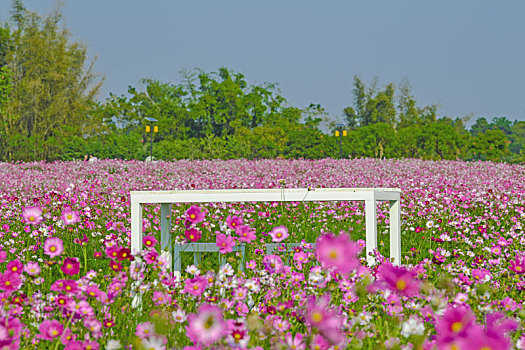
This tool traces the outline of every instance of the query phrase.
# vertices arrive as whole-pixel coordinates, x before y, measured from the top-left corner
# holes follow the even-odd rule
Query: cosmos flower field
[[[359,159],[351,160],[189,161],[147,163],[135,161],[0,163],[0,349],[407,349],[525,349],[525,233],[525,166],[482,162]],[[182,253],[182,275],[176,275],[160,252],[160,206],[145,205],[143,215],[144,251],[135,257],[130,252],[130,191],[183,189],[286,188],[386,187],[402,189],[402,266],[389,263],[388,203],[378,204],[378,249],[375,253],[376,265],[366,265],[363,202],[222,203],[173,205],[171,215],[173,244],[193,242],[216,243],[221,252],[203,254],[201,263],[195,267],[191,253]],[[266,256],[265,243],[278,243],[282,246]],[[244,245],[244,257],[233,247]],[[287,243],[303,243],[293,248]]]

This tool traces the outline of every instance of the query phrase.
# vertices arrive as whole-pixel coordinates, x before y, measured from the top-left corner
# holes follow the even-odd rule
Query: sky
[[[105,78],[99,99],[104,101],[110,92],[119,95],[126,94],[128,85],[143,88],[139,81],[145,77],[176,84],[181,82],[181,71],[199,68],[207,72],[216,72],[221,66],[244,75],[250,84],[275,83],[290,105],[304,107],[312,103],[321,104],[333,120],[343,121],[342,109],[353,104],[352,92],[353,78],[357,74],[367,85],[376,77],[380,86],[407,79],[420,106],[435,104],[439,105],[438,116],[459,117],[473,115],[470,124],[478,117],[492,118],[504,116],[511,120],[525,120],[525,1],[453,0],[430,1],[422,0],[326,0],[267,0],[261,1],[239,0],[63,0],[62,12],[72,40],[84,43],[91,58],[96,56],[95,71]],[[58,5],[56,0],[24,0],[26,7],[41,14],[48,14]],[[8,21],[11,5],[11,0],[0,0],[0,22]]]

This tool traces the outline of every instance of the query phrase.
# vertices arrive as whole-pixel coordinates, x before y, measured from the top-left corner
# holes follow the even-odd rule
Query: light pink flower
[[[279,226],[272,229],[269,234],[272,238],[272,241],[278,243],[289,237],[288,229],[284,226]]]
[[[56,237],[49,237],[51,238],[47,238],[44,244],[44,253],[48,255],[52,258],[60,255],[64,252],[63,242],[60,238]]]
[[[80,218],[79,217],[71,208],[67,207],[68,208],[63,209],[61,217],[65,225],[74,224],[78,222],[79,222]]]
[[[38,263],[39,262],[28,261],[30,262],[27,262],[24,268],[24,270],[27,274],[31,276],[35,276],[38,275],[41,271],[41,269]]]
[[[40,224],[43,220],[42,212],[42,208],[38,206],[35,206],[31,207],[27,207],[22,210],[22,215],[24,219],[27,224],[36,225]]]
[[[152,323],[148,322],[143,322],[145,323],[140,323],[136,326],[136,330],[135,335],[141,339],[144,339],[152,336],[155,335],[154,326]]]
[[[281,258],[277,255],[266,255],[263,259],[263,264],[266,269],[269,273],[279,273],[284,267],[284,265]]]
[[[226,324],[223,319],[222,314],[222,310],[216,306],[208,304],[202,304],[195,314],[191,314],[187,317],[189,326],[186,326],[187,333],[186,333],[192,342],[208,346],[222,338],[226,332]]]

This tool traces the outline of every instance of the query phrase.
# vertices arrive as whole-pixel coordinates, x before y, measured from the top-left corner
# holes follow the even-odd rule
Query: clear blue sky
[[[223,66],[245,75],[249,83],[277,82],[283,96],[293,105],[303,107],[313,103],[321,104],[333,119],[342,118],[342,109],[352,104],[352,76],[359,75],[367,84],[377,76],[381,85],[407,78],[411,84],[417,101],[422,105],[439,104],[439,116],[461,117],[469,113],[489,119],[503,115],[512,120],[525,120],[525,0],[489,1],[479,0],[445,1],[387,0],[383,1],[235,0],[185,0],[64,0],[63,12],[66,26],[72,34],[72,38],[87,45],[89,55],[98,57],[94,70],[106,77],[100,100],[110,93],[125,94],[128,85],[139,86],[138,81],[145,77],[176,83],[180,82],[180,70],[198,68],[211,72]],[[26,8],[44,14],[49,13],[58,3],[53,0],[24,0]],[[11,0],[0,0],[0,21],[8,20]]]

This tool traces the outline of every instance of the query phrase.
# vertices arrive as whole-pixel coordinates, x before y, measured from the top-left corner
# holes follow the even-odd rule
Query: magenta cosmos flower
[[[205,213],[201,211],[201,210],[198,206],[192,205],[186,212],[186,219],[192,223],[196,224],[203,221],[205,216]]]
[[[236,234],[239,235],[239,240],[245,242],[249,243],[256,239],[255,230],[249,226],[247,225],[239,225],[236,230]]]
[[[310,296],[308,300],[305,320],[307,324],[318,329],[323,336],[328,339],[329,342],[333,344],[339,344],[343,339],[343,335],[341,331],[342,319],[332,310],[328,308],[330,301],[330,294],[326,294],[316,300],[315,296]]]
[[[226,329],[226,324],[223,319],[221,310],[219,307],[207,304],[204,304],[199,307],[196,314],[191,314],[187,317],[188,323],[188,327],[186,325],[187,335],[192,342],[208,346],[220,339],[225,335]]]
[[[78,274],[80,269],[80,264],[78,258],[74,257],[76,258],[66,258],[61,268],[61,270],[64,274],[72,276]]]
[[[63,242],[60,238],[56,237],[50,237],[45,241],[44,246],[44,253],[48,255],[52,258],[60,255],[64,252]]]
[[[437,319],[436,328],[438,343],[447,342],[445,343],[452,342],[458,338],[466,338],[475,325],[475,318],[473,313],[468,305],[463,305],[458,307],[454,307],[449,305],[443,316]]]
[[[281,258],[277,255],[266,255],[263,259],[263,264],[266,269],[269,273],[279,273],[284,267],[284,265]]]
[[[227,226],[232,229],[234,230],[238,230],[236,229],[243,224],[242,218],[241,218],[237,216],[228,216],[226,219]]]
[[[36,335],[42,339],[51,340],[58,337],[62,334],[63,330],[63,326],[59,321],[55,320],[44,320],[39,326],[39,328],[40,334]]]
[[[220,253],[225,253],[232,252],[235,245],[234,239],[230,236],[226,236],[226,235],[222,233],[217,236],[216,240],[216,244],[219,248]]]
[[[150,248],[154,247],[158,242],[154,236],[148,235],[143,237],[143,244]],[[119,248],[115,247],[115,250]]]
[[[78,215],[70,208],[65,208],[62,212],[62,213],[61,217],[65,225],[73,224],[77,223],[80,219]]]
[[[316,254],[318,259],[325,268],[330,268],[340,273],[345,274],[357,269],[360,264],[358,257],[361,249],[356,243],[350,240],[349,236],[345,234],[343,235],[335,236],[331,234],[328,234],[321,236],[317,239]]]
[[[192,228],[188,230],[185,230],[185,234],[186,238],[192,242],[196,242],[199,241],[202,235],[200,231],[194,228]]]
[[[285,226],[280,226],[273,228],[271,232],[268,234],[272,237],[272,241],[278,243],[289,237],[288,230]]]
[[[519,257],[514,260],[510,261],[510,264],[509,269],[516,273],[517,274],[524,274],[525,272],[525,256],[520,256],[522,257]]]
[[[405,296],[414,296],[419,292],[420,288],[420,283],[416,277],[416,273],[407,269],[402,267],[394,266],[388,262],[384,262],[378,269],[378,276],[386,285],[386,287],[392,291]]]
[[[42,211],[41,207],[35,206],[33,207],[28,207],[23,209],[22,211],[22,215],[24,219],[27,224],[36,225],[40,224],[43,220]]]
[[[18,290],[22,282],[19,274],[11,271],[6,271],[2,274],[0,274],[0,290],[3,290],[7,292],[11,292],[15,290]]]

